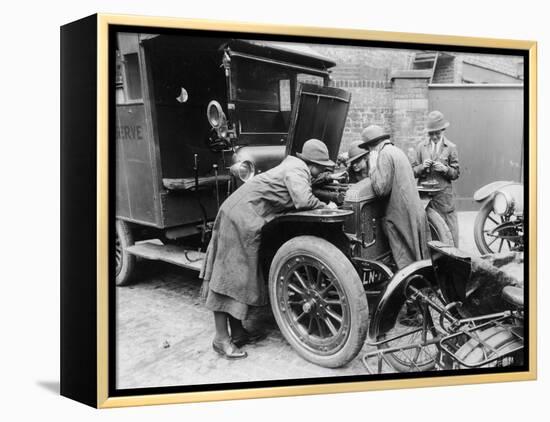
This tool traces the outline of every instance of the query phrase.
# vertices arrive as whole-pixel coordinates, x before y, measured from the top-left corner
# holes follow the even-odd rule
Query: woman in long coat
[[[363,142],[362,147],[370,150],[369,157],[369,173],[374,191],[377,196],[388,197],[384,223],[393,257],[399,269],[403,268],[411,263],[428,257],[427,241],[431,239],[426,213],[421,203],[412,169],[408,159],[404,152],[391,143],[389,134],[385,133],[381,127],[372,124],[362,132]]]
[[[223,357],[230,359],[244,358],[248,355],[238,348],[244,345],[253,343],[261,339],[262,335],[248,332],[243,328],[241,320],[246,319],[249,306],[261,306],[267,303],[267,288],[259,262],[259,251],[261,231],[264,226],[278,215],[290,209],[309,209],[324,208],[328,206],[312,195],[311,180],[327,167],[333,167],[334,163],[330,161],[326,145],[319,140],[311,139],[304,143],[302,153],[297,154],[299,158],[292,156],[286,157],[281,164],[270,170],[254,177],[234,192],[221,206],[214,224],[211,242],[208,247],[200,277],[204,279],[207,288],[206,307],[214,313],[216,332],[213,343],[214,350]],[[231,337],[228,330],[228,322],[231,330]]]

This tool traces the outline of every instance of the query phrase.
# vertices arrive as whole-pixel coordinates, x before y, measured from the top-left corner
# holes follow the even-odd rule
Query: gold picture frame
[[[537,323],[536,319],[537,273],[537,44],[533,41],[525,41],[347,29],[255,24],[191,19],[98,14],[62,27],[62,102],[62,149],[62,304],[62,343],[61,394],[98,408],[288,396],[485,383],[512,381],[535,380],[537,375]],[[168,392],[119,396],[110,394],[109,375],[113,367],[109,359],[109,334],[112,329],[109,301],[109,240],[113,222],[110,218],[111,204],[109,176],[114,167],[109,152],[110,76],[109,29],[113,27],[129,27],[153,29],[215,31],[255,35],[305,37],[323,42],[327,40],[385,42],[444,47],[478,48],[523,51],[528,64],[524,88],[528,99],[524,121],[530,138],[523,143],[527,147],[528,187],[528,246],[529,256],[528,275],[528,368],[522,371],[460,375],[411,377],[345,382],[204,391]],[[66,233],[85,223],[94,230],[95,240],[87,258],[72,259],[74,240]],[[90,74],[85,80],[95,82],[95,98],[87,93],[89,88],[81,87],[70,66],[85,70],[84,64],[76,64],[75,59],[88,44],[96,49],[86,54],[95,69],[86,68]],[[78,154],[82,147],[95,156],[93,162],[85,166],[88,172],[86,177],[96,188],[80,194],[75,193],[78,186],[69,185],[86,158]],[[94,130],[76,143],[70,138],[85,128]],[[80,284],[87,283],[85,291],[78,291],[74,281],[79,273],[83,274]],[[80,373],[81,365],[93,365],[95,377],[90,372]],[[70,89],[83,93],[79,99],[70,99]],[[74,108],[83,100],[95,102],[95,109],[92,105]],[[83,195],[88,201],[75,206],[76,195]],[[87,120],[75,116],[76,112],[86,114]],[[92,314],[84,315],[79,311],[94,309]],[[84,213],[84,223],[77,213]],[[76,300],[82,305],[80,310],[75,305]],[[83,209],[93,203],[94,209]],[[95,326],[95,332],[88,332],[91,326]],[[94,133],[96,139],[90,139],[90,133]],[[93,290],[95,297],[88,297]]]

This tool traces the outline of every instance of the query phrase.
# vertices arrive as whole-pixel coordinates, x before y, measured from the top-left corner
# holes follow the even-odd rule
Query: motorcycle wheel
[[[345,365],[355,358],[362,347],[366,338],[368,323],[368,305],[366,295],[359,277],[352,264],[340,250],[324,239],[312,236],[299,236],[288,241],[278,250],[271,264],[269,278],[269,293],[273,314],[284,337],[299,355],[311,362],[324,367],[335,368]]]
[[[493,203],[492,196],[482,204],[482,206],[476,217],[474,227],[474,239],[478,249],[481,254],[488,254],[512,251],[516,246],[513,241],[502,239],[499,240],[499,237],[489,237],[487,233],[495,227],[503,222],[507,221],[507,218],[497,215],[493,210]]]
[[[498,367],[519,366],[523,364],[523,342],[521,337],[513,334],[511,327],[499,326],[495,326],[484,329],[478,333],[478,338],[472,338],[459,348],[456,354],[457,358],[467,365],[456,364],[460,368],[482,367],[481,363],[503,354],[503,357],[482,366],[485,367]],[[509,353],[518,348],[522,348],[519,352]]]
[[[439,314],[433,307],[424,306],[425,302],[414,299],[411,294],[403,303],[399,311],[394,327],[385,334],[383,338],[378,339],[378,341],[386,339],[384,343],[378,344],[378,349],[382,351],[389,349],[414,345],[418,347],[392,352],[384,352],[385,361],[395,370],[399,372],[421,372],[433,370],[439,360],[440,350],[437,344],[426,344],[438,334]],[[429,287],[421,289],[422,293],[439,306],[445,307],[439,295],[435,290]]]

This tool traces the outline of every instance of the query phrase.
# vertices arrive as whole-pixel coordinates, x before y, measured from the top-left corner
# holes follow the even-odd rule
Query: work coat
[[[393,257],[399,269],[403,268],[411,263],[428,257],[427,241],[431,239],[426,213],[421,203],[413,172],[409,161],[405,153],[387,140],[380,145],[376,163],[370,170],[373,189],[376,195],[382,197],[388,197],[384,221],[384,226],[389,242]]]
[[[293,156],[288,156],[281,164],[270,170],[254,177],[236,190],[221,206],[213,227],[212,238],[208,246],[200,277],[209,283],[208,288],[216,293],[229,297],[243,304],[259,306],[267,304],[267,288],[259,262],[259,251],[262,228],[277,216],[292,209],[307,209],[324,208],[325,204],[312,195],[311,182],[311,174],[305,162]]]
[[[437,181],[442,191],[434,195],[431,200],[430,204],[445,220],[451,232],[455,247],[458,247],[459,238],[458,229],[458,221],[455,207],[454,192],[452,181],[458,179],[460,172],[458,156],[456,145],[449,140],[443,135],[437,148],[432,148],[432,144],[430,140],[423,141],[417,146],[415,160],[412,165],[415,176],[422,182],[428,179],[433,179]],[[426,159],[430,159],[434,161],[444,164],[448,169],[447,173],[441,173],[431,169],[423,169],[423,163]]]

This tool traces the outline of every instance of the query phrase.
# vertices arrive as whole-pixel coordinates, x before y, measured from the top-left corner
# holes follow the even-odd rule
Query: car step
[[[151,242],[142,242],[126,248],[127,252],[139,257],[151,260],[158,260],[166,262],[190,269],[200,271],[201,269],[205,254],[195,250],[187,249],[183,246],[158,244]]]

